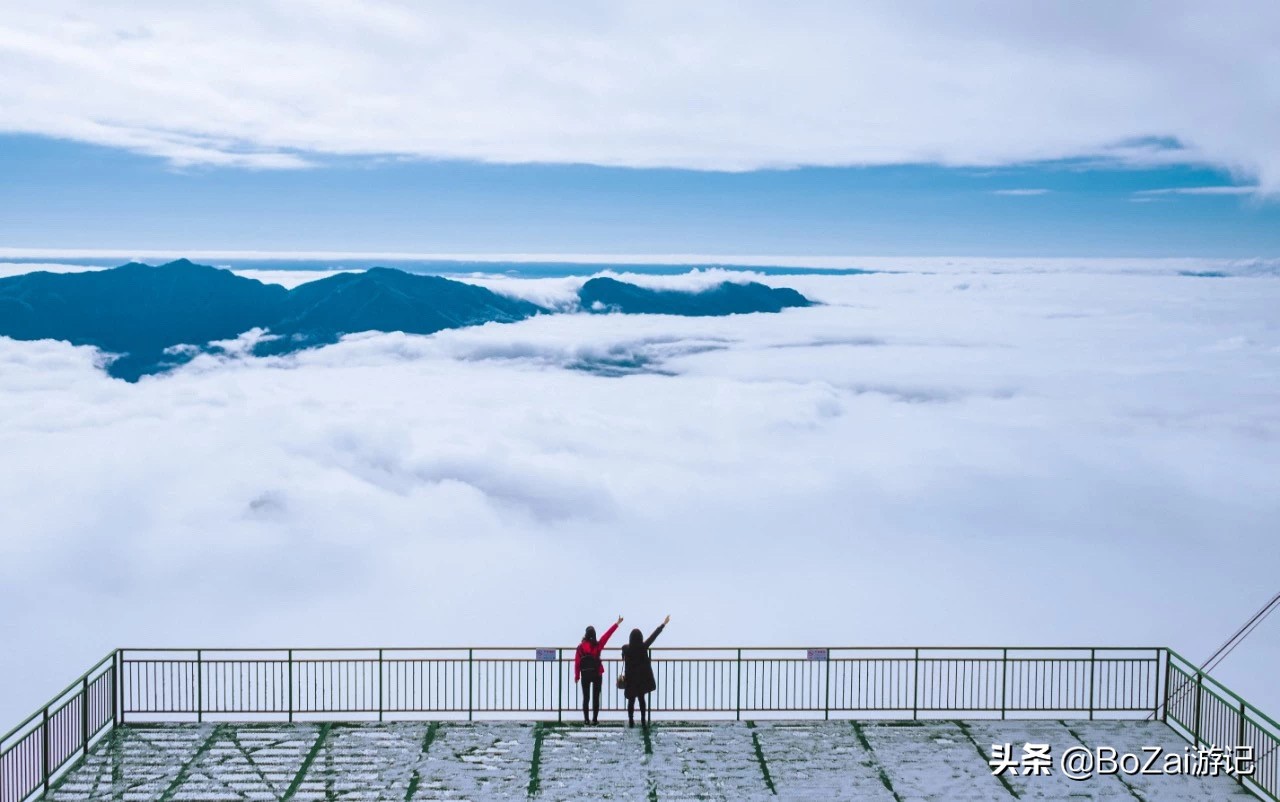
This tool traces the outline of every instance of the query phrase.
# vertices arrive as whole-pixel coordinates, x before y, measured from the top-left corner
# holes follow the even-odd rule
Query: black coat
[[[653,671],[649,648],[665,626],[660,624],[644,643],[642,648],[633,648],[630,643],[622,647],[625,679],[624,692],[627,698],[639,697],[656,690],[656,681]]]

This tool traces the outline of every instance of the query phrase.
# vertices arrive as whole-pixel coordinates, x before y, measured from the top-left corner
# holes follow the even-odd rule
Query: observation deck
[[[967,800],[1049,799],[1160,800],[1277,799],[1280,726],[1167,648],[654,648],[658,689],[651,697],[654,726],[627,728],[621,692],[614,689],[617,661],[607,660],[600,726],[584,726],[569,647],[403,649],[122,649],[114,651],[0,742],[0,802],[36,799],[176,802],[180,800],[674,799]],[[1147,756],[1158,748],[1162,756],[1183,756],[1182,770],[1098,772],[1074,779],[1061,761],[1067,752]],[[1233,755],[1242,746],[1253,758],[1249,771],[1195,777],[1195,759],[1203,750]],[[1025,760],[1027,745],[1048,746],[1052,761],[1037,768]],[[995,772],[996,746],[1008,744],[1011,771]]]

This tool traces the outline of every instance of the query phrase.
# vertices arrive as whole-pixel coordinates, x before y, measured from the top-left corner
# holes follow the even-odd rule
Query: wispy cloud
[[[1036,196],[1048,194],[1053,191],[1046,188],[1016,188],[1014,189],[1004,189],[994,190],[993,194],[1004,196]]]
[[[1258,186],[1224,185],[1220,186],[1206,186],[1176,187],[1141,190],[1134,193],[1135,197],[1143,197],[1167,195],[1252,195],[1259,194],[1262,188]]]

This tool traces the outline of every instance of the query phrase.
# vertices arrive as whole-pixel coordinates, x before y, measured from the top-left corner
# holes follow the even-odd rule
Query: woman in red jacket
[[[581,682],[582,689],[584,724],[598,724],[603,672],[601,655],[609,639],[623,620],[623,616],[619,616],[616,622],[604,633],[603,637],[597,640],[594,626],[587,626],[584,636],[575,653],[574,668],[574,682]],[[593,714],[589,715],[589,703],[593,710]]]

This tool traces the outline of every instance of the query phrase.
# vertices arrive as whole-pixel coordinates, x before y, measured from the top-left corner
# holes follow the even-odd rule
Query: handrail
[[[652,650],[661,688],[650,709],[704,715],[857,713],[922,716],[952,712],[1007,716],[1056,711],[1066,715],[1148,714],[1160,700],[1163,648],[1146,646],[813,646],[688,646],[665,644]],[[298,647],[150,647],[120,650],[123,721],[203,720],[204,716],[328,716],[466,714],[557,714],[577,709],[568,660],[574,647],[544,646]],[[612,689],[619,667],[616,660],[606,659],[604,710],[617,710],[620,698]]]
[[[577,709],[570,658],[575,647],[538,646],[248,647],[150,647],[114,649],[0,739],[0,764],[25,766],[16,786],[0,788],[4,802],[21,802],[56,780],[111,727],[139,721],[180,721],[266,715],[294,721],[296,716],[466,715],[562,714]],[[1242,742],[1247,724],[1273,744],[1280,744],[1280,724],[1170,648],[1143,646],[684,646],[664,644],[653,649],[661,689],[650,709],[742,719],[743,714],[845,714],[867,712],[897,717],[949,714],[1086,716],[1164,714],[1176,733],[1198,743],[1235,736],[1222,734],[1222,706],[1238,722],[1240,737],[1221,746]],[[618,661],[606,660],[606,688],[612,688]],[[1201,704],[1213,706],[1217,719],[1201,722]],[[617,712],[615,694],[610,690],[605,709]],[[1194,716],[1186,695],[1195,692]],[[1252,782],[1275,799],[1274,790]],[[423,685],[427,676],[441,687]]]
[[[873,645],[843,646],[807,643],[793,646],[756,646],[734,645],[712,646],[653,646],[650,651],[730,651],[738,649],[754,651],[802,651],[813,648],[824,648],[841,651],[910,651],[917,649],[928,651],[996,651],[1007,648],[1022,651],[1159,651],[1167,648],[1149,645],[1143,646],[967,646],[957,645],[935,646]],[[532,651],[545,648],[577,648],[575,643],[571,645],[479,646],[402,646],[332,647],[320,646],[308,647],[292,646],[232,647],[189,646],[161,647],[122,647],[117,651],[142,653],[199,651],[220,652],[244,652],[301,651],[324,652],[431,651],[466,651],[471,648],[493,651]]]
[[[1156,713],[1163,707],[1162,719],[1180,735],[1198,748],[1206,747],[1227,750],[1249,747],[1253,750],[1252,758],[1253,772],[1237,775],[1237,781],[1247,789],[1272,800],[1280,800],[1280,778],[1277,774],[1276,754],[1280,749],[1280,724],[1180,654],[1167,649],[1165,692]],[[1174,671],[1179,675],[1176,683],[1173,676]]]
[[[119,722],[118,668],[119,650],[113,650],[53,697],[45,705],[0,737],[0,801],[21,802],[40,792],[48,793],[52,783],[87,755],[96,738],[104,737]]]
[[[1195,670],[1180,654],[1164,647],[1096,646],[822,646],[816,666],[810,646],[723,647],[664,645],[653,649],[657,666],[687,683],[684,694],[657,702],[659,709],[694,713],[791,712],[875,712],[892,715],[909,711],[913,717],[947,711],[1010,715],[1052,710],[1079,715],[1148,713],[1154,716],[1189,689],[1170,685],[1167,665]],[[562,713],[575,708],[574,692],[564,692],[572,683],[559,674],[572,647],[520,646],[427,646],[361,647],[148,647],[118,650],[123,680],[168,684],[169,699],[149,704],[136,694],[125,700],[120,717],[191,715],[309,715],[472,713]],[[904,695],[862,686],[858,671],[883,666],[912,691]],[[412,687],[406,672],[439,672],[464,659],[467,670],[430,691]],[[947,671],[966,664],[996,666],[988,689],[946,676]],[[538,699],[513,701],[499,691],[494,699],[475,697],[500,675]],[[1278,724],[1218,681],[1209,680],[1210,689],[1221,689],[1254,722],[1275,728]],[[779,695],[751,696],[784,665],[797,666]],[[234,676],[237,664],[266,670],[256,685]],[[353,671],[344,683],[314,674],[327,666]],[[252,686],[269,701],[252,703],[234,699]],[[1036,688],[1062,679],[1070,691],[1054,687],[1045,703]],[[1135,687],[1117,687],[1125,670],[1140,680]],[[152,667],[171,672],[165,679],[143,676]],[[1058,674],[1055,679],[1031,673],[1036,664]],[[215,699],[212,694],[229,692],[233,698]],[[825,692],[815,695],[813,683],[820,683]],[[550,669],[531,664],[552,662]]]
[[[1273,719],[1207,673],[1202,671],[1194,664],[1177,652],[1171,649],[1165,649],[1170,658],[1176,658],[1181,661],[1191,669],[1190,673],[1208,681],[1242,705],[1244,709],[1252,713],[1267,724],[1280,730],[1280,723]]]
[[[105,656],[66,687],[51,697],[49,701],[17,725],[0,737],[0,745],[16,734],[26,726],[42,715],[44,711],[51,709],[64,695],[74,690],[83,683],[83,681],[108,662],[114,660],[120,650],[113,650]]]

